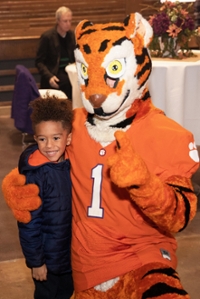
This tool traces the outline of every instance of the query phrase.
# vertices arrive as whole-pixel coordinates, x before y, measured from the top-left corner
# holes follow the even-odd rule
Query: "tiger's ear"
[[[88,26],[88,29],[94,24],[88,20],[83,20],[79,22],[75,29],[76,42],[77,40],[78,42],[78,40],[81,36],[83,32]]]
[[[153,37],[153,30],[151,26],[148,21],[144,18],[143,19],[142,15],[136,12],[137,13],[133,13],[127,16],[124,21],[125,29],[126,27],[127,37],[132,40],[133,40],[136,35],[137,34],[138,34],[143,38],[143,42],[145,47],[148,47]]]

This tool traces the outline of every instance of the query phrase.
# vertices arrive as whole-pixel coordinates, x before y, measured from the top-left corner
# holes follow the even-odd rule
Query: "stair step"
[[[0,86],[0,92],[11,91],[15,90],[14,89],[14,85],[3,85],[5,86]]]
[[[7,102],[1,102],[0,105],[0,117],[10,117],[11,113],[11,102],[9,101]]]
[[[5,76],[14,75],[16,74],[16,70],[14,69],[6,69],[4,70],[0,70],[0,76]],[[29,70],[31,73],[32,74],[38,74],[38,72],[37,68],[29,68]]]
[[[14,89],[14,85],[2,85],[4,86],[0,86],[0,92],[2,92],[13,91]],[[40,87],[40,83],[36,83],[38,88]]]

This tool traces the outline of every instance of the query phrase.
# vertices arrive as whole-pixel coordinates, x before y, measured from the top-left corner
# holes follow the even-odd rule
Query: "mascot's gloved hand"
[[[192,185],[190,179],[179,176],[172,176],[163,182],[155,175],[150,173],[145,163],[139,155],[133,149],[130,142],[125,133],[121,131],[117,131],[115,134],[117,145],[116,153],[108,159],[108,164],[110,168],[110,176],[113,183],[122,188],[127,188],[131,198],[137,205],[145,215],[160,227],[170,232],[175,233],[183,229],[194,216],[196,212],[196,204],[197,200],[192,188]],[[184,201],[186,197],[188,201]]]
[[[25,185],[26,179],[24,175],[19,174],[18,169],[14,168],[3,180],[2,185],[2,191],[6,202],[12,211],[16,219],[20,222],[26,223],[30,222],[31,218],[30,212],[39,208],[42,202],[39,196],[39,189],[37,185],[31,184]]]
[[[108,165],[110,168],[110,176],[113,183],[122,188],[127,188],[131,191],[131,195],[146,197],[150,196],[154,193],[156,188],[162,188],[162,183],[155,175],[151,175],[145,163],[142,159],[134,150],[131,145],[129,140],[124,132],[120,131],[116,131],[115,136],[117,144],[117,148],[116,153],[112,156],[108,158]]]

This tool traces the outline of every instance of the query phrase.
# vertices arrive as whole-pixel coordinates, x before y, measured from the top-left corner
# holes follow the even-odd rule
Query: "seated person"
[[[74,32],[70,30],[72,19],[72,11],[68,8],[63,6],[57,9],[55,16],[56,16],[56,26],[43,33],[40,38],[39,45],[36,56],[35,64],[41,76],[40,89],[46,89],[50,88],[62,90],[67,96],[71,101],[72,97],[72,89],[70,81],[68,75],[65,70],[65,67],[69,64],[75,61],[74,57],[75,41]]]

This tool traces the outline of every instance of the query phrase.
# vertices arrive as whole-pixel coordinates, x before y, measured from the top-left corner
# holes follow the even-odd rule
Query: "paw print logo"
[[[195,142],[190,142],[189,145],[189,151],[190,149],[189,154],[190,158],[196,162],[199,162],[199,157],[197,149]]]

